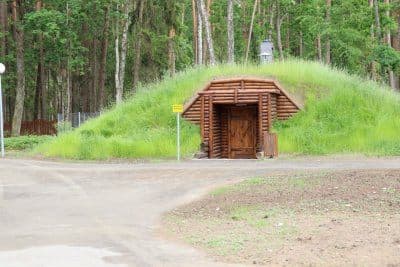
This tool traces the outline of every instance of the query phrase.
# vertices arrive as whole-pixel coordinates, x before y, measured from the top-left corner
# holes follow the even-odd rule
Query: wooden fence
[[[44,120],[35,120],[31,121],[23,121],[21,125],[21,129],[20,134],[23,135],[56,135],[57,133],[57,127],[56,129],[57,122],[56,120],[52,121]],[[7,136],[11,133],[11,123],[4,123],[4,129]]]

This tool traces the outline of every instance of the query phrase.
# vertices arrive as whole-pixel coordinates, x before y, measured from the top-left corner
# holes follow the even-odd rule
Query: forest
[[[394,0],[81,0],[0,0],[0,61],[8,68],[3,78],[3,102],[6,122],[12,123],[12,136],[19,136],[22,122],[40,119],[53,120],[61,113],[68,119],[73,112],[97,112],[122,102],[124,98],[131,96],[143,85],[189,68],[222,64],[259,64],[259,44],[267,38],[274,43],[274,57],[277,62],[296,58],[318,61],[353,74],[388,85],[394,90],[399,90],[400,62],[400,0]]]

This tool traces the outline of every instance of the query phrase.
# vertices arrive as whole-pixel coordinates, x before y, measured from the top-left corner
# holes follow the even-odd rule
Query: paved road
[[[189,161],[178,164],[170,162],[138,164],[63,163],[14,159],[0,159],[0,267],[61,267],[168,266],[226,266],[208,260],[203,254],[191,248],[165,240],[157,236],[156,231],[160,218],[164,212],[200,196],[213,187],[224,183],[235,182],[247,177],[267,174],[276,171],[284,172],[294,170],[400,168],[400,158],[381,159],[355,158],[340,159],[330,158],[323,159],[310,158],[301,160],[297,159],[256,161],[252,160],[215,160]]]

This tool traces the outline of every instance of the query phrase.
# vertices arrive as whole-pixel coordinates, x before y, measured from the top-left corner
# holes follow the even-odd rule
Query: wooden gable
[[[236,78],[232,79],[227,79],[215,80],[209,83],[192,99],[184,107],[183,117],[189,121],[196,124],[200,124],[201,116],[202,96],[204,96],[204,104],[208,105],[209,96],[213,95],[213,104],[226,104],[257,103],[260,94],[272,94],[271,101],[271,115],[272,119],[276,119],[283,120],[287,119],[299,111],[301,108],[275,80],[252,78]]]

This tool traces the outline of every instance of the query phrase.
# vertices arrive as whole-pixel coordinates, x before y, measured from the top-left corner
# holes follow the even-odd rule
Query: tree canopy
[[[138,85],[156,80],[194,65],[208,65],[214,62],[224,63],[233,58],[238,65],[246,61],[254,63],[259,61],[259,46],[261,41],[268,38],[274,43],[275,60],[283,60],[294,57],[320,61],[362,76],[387,83],[395,89],[399,90],[400,58],[400,0],[335,0],[161,0],[10,0],[0,2],[0,34],[1,48],[0,61],[7,65],[4,85],[5,97],[4,101],[6,121],[13,121],[13,135],[19,135],[18,125],[22,120],[51,119],[60,113],[67,117],[73,112],[96,112],[114,103],[118,97],[134,94]],[[233,38],[228,36],[228,32],[233,33]]]

